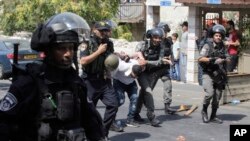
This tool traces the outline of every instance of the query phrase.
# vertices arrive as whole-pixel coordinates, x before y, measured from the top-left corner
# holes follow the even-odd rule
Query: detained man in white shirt
[[[112,71],[111,73],[113,80],[113,86],[118,96],[119,106],[123,105],[125,101],[125,92],[126,92],[130,101],[129,110],[127,117],[127,120],[126,125],[132,127],[139,127],[137,123],[134,122],[134,119],[136,106],[138,95],[137,96],[138,88],[135,79],[140,75],[143,70],[143,66],[141,65],[139,60],[127,58],[126,59],[127,55],[124,59],[119,58],[119,65],[116,70]]]

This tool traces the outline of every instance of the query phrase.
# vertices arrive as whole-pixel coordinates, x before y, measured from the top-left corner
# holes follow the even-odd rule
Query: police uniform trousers
[[[168,69],[165,74],[161,77],[161,79],[163,83],[163,99],[165,104],[169,104],[169,106],[172,102],[172,84],[169,72],[169,69]]]
[[[211,99],[212,101],[212,109],[217,109],[219,106],[219,102],[221,98],[222,94],[223,88],[218,85],[219,84],[214,83],[210,76],[206,73],[204,73],[203,76],[203,87],[205,92],[205,96],[203,102],[203,106],[204,104],[207,108],[209,106]]]
[[[140,113],[142,106],[143,102],[145,106],[146,107],[148,112],[152,112],[153,114],[154,110],[154,107],[155,109],[154,104],[153,95],[152,82],[151,77],[152,79],[152,74],[148,72],[143,72],[138,79],[138,82],[141,88],[140,87],[139,96],[137,101],[136,112],[134,113]]]
[[[116,114],[118,110],[118,99],[113,87],[110,79],[105,79],[102,77],[90,76],[89,75],[85,81],[85,82],[87,86],[88,96],[93,101],[96,106],[99,99],[100,99],[106,107],[106,108],[103,121],[104,122],[105,134],[108,137],[109,129],[115,119]]]

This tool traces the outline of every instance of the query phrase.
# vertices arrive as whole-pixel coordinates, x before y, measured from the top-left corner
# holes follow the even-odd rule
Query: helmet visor
[[[65,32],[69,31],[73,31],[77,33],[78,34],[79,42],[80,43],[84,41],[84,40],[88,40],[90,35],[90,28],[87,22],[81,17],[80,16],[73,13],[67,12],[53,16],[50,20],[49,18],[48,22],[44,26],[51,27],[56,34],[62,34]]]

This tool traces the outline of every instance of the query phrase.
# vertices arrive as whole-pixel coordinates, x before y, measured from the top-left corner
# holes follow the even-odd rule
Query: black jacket
[[[0,137],[1,141],[36,141],[38,137],[38,130],[41,120],[41,107],[42,95],[36,79],[34,79],[34,75],[29,75],[31,74],[27,72],[18,75],[16,80],[12,83],[6,95],[0,102]],[[47,85],[50,92],[53,95],[55,91],[60,90],[72,90],[74,94],[76,92],[78,93],[76,95],[79,100],[80,106],[78,106],[79,110],[78,109],[79,113],[73,114],[77,117],[74,117],[74,123],[78,123],[77,126],[84,128],[87,138],[93,141],[97,141],[104,138],[103,128],[104,129],[101,117],[98,112],[95,108],[92,102],[87,99],[86,87],[81,79],[73,68],[66,70],[61,70],[44,64],[37,68],[43,70],[39,75],[40,79]],[[63,122],[55,120],[51,126],[58,126],[55,128],[66,128],[67,122]],[[37,65],[30,65],[31,68],[35,66],[35,71],[36,69]]]

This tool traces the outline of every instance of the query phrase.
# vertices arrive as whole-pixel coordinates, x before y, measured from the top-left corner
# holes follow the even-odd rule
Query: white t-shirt
[[[182,53],[187,54],[188,38],[188,31],[187,31],[183,33],[182,32],[181,40],[181,44],[180,48]]]
[[[132,68],[133,65],[138,65],[138,61],[134,59],[130,59],[130,61],[128,62],[126,62],[122,60],[119,57],[119,64],[116,70],[112,71],[111,74],[112,78],[118,80],[123,83],[127,85],[131,84],[135,79],[136,78],[133,78],[129,76],[128,76],[125,74],[128,70]]]
[[[180,49],[180,43],[181,42],[177,41],[173,43],[173,52],[174,58],[175,60],[180,59],[176,57],[180,57],[178,56],[180,51],[177,49]]]

